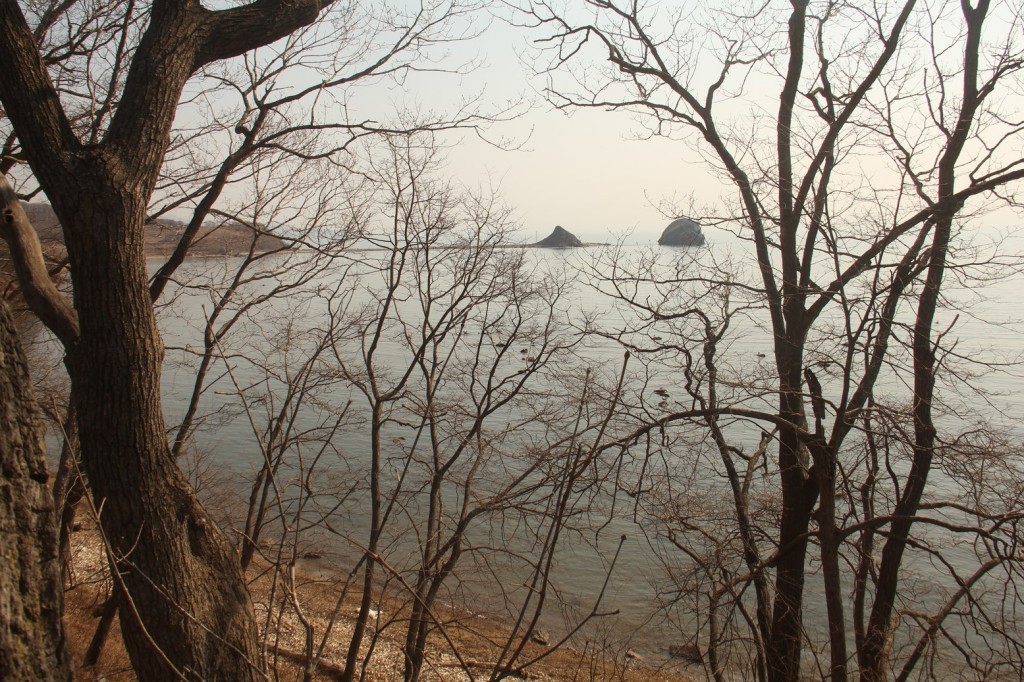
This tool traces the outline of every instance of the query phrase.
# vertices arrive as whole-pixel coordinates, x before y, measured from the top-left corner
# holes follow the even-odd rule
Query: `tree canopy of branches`
[[[707,570],[710,628],[709,669],[723,677],[743,641],[751,676],[774,681],[801,679],[801,666],[828,650],[817,671],[830,680],[908,678],[926,652],[945,646],[961,652],[964,664],[981,676],[1019,668],[1020,637],[1011,620],[995,641],[976,636],[991,615],[971,595],[977,580],[998,565],[1010,586],[1017,578],[1020,499],[994,481],[962,483],[965,499],[929,497],[954,458],[979,477],[982,460],[999,459],[1012,469],[1013,454],[996,438],[984,444],[946,412],[937,383],[955,373],[958,360],[943,312],[949,281],[983,269],[970,250],[971,231],[989,207],[1011,205],[1024,172],[1019,100],[1023,60],[1020,4],[989,1],[713,3],[706,7],[592,0],[566,6],[541,1],[516,4],[521,22],[539,33],[551,102],[559,106],[633,111],[648,133],[686,139],[730,189],[722,208],[692,207],[692,218],[733,230],[752,245],[758,275],[750,282],[723,272],[700,276],[696,266],[651,276],[652,268],[611,263],[602,286],[633,304],[646,322],[628,342],[646,352],[672,356],[684,372],[689,408],[653,420],[654,429],[685,420],[704,429],[732,496],[730,515],[737,534],[729,563],[716,526],[699,523],[683,497],[670,497],[662,508],[663,530]],[[725,378],[718,365],[739,311],[751,305],[764,305],[771,372]],[[956,588],[928,616],[910,608],[907,556],[912,552],[945,566]],[[928,538],[928,529],[962,517],[966,544],[978,543],[976,569],[956,568]],[[827,612],[827,639],[804,622],[808,580],[820,574]],[[975,634],[956,639],[941,624],[964,603]],[[776,474],[759,473],[769,445],[777,452]],[[766,409],[763,395],[774,394],[775,409]],[[691,294],[696,282],[709,298]],[[727,624],[739,618],[742,636]]]

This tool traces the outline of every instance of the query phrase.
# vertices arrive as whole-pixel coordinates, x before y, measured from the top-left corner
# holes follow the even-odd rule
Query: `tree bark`
[[[82,328],[81,340],[68,351],[66,362],[72,381],[72,399],[78,418],[83,464],[101,512],[101,524],[113,551],[112,566],[120,574],[118,596],[125,643],[139,679],[256,679],[262,667],[252,606],[233,548],[200,504],[170,454],[160,400],[160,377],[163,349],[149,297],[142,246],[145,202],[125,195],[120,206],[95,208],[70,218],[82,223],[69,231],[68,246],[75,278],[75,300]]]
[[[803,632],[802,610],[806,571],[807,535],[817,494],[816,480],[809,478],[800,454],[801,446],[799,438],[793,429],[784,429],[780,432],[779,459],[782,505],[779,535],[779,558],[776,568],[775,597],[767,660],[769,682],[792,682],[799,679]],[[792,423],[800,423],[803,417],[799,380],[790,376],[788,383],[785,376],[781,381],[780,414]],[[802,362],[792,362],[797,377]]]
[[[6,303],[0,298],[0,473],[0,572],[0,678],[7,680],[71,680],[62,622],[62,590],[58,558],[56,529],[45,461],[43,435],[38,408],[31,390],[25,358],[15,335],[14,324]]]

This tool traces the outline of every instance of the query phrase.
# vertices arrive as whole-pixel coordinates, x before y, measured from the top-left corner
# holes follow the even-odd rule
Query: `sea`
[[[729,325],[715,351],[719,398],[752,410],[773,408],[772,337],[750,243],[723,230],[709,230],[706,247],[679,250],[634,240],[611,246],[495,251],[493,258],[525,261],[508,291],[462,280],[475,266],[463,254],[432,268],[410,256],[376,346],[374,327],[388,282],[380,269],[391,262],[386,252],[353,249],[310,272],[300,262],[313,254],[268,257],[251,264],[242,283],[227,302],[220,300],[243,260],[235,257],[196,259],[184,264],[158,311],[167,352],[162,384],[168,435],[173,439],[195,390],[195,379],[206,337],[237,316],[216,342],[183,460],[208,505],[239,530],[256,474],[266,461],[281,455],[277,499],[263,540],[294,547],[298,563],[312,574],[343,574],[358,560],[369,526],[365,478],[372,445],[366,391],[386,392],[410,375],[387,411],[382,469],[385,493],[403,490],[387,523],[385,553],[396,571],[412,571],[421,541],[423,473],[431,468],[433,452],[452,453],[460,444],[458,430],[489,387],[486,366],[507,382],[542,364],[525,380],[522,395],[494,412],[482,432],[498,455],[482,464],[479,489],[446,488],[444,512],[478,502],[529,467],[530,457],[591,458],[571,500],[574,506],[553,552],[547,605],[539,624],[546,640],[620,658],[627,652],[650,666],[677,665],[668,649],[683,644],[706,645],[707,601],[696,582],[695,562],[736,532],[727,510],[731,497],[705,427],[682,421],[651,429],[626,448],[622,439],[645,424],[699,406],[685,388],[688,376],[706,380],[701,343],[706,324],[718,331],[728,312]],[[939,321],[945,348],[940,424],[950,432],[989,427],[1016,453],[1024,440],[1024,305],[1023,239],[1001,239],[978,238],[949,277]],[[535,490],[471,524],[467,550],[440,597],[453,605],[513,622],[525,596],[536,593],[530,553],[544,545],[546,497]],[[848,337],[838,303],[825,312],[808,348],[826,397],[834,400]],[[895,406],[911,400],[906,350],[896,348],[875,399]],[[820,571],[812,560],[805,619],[809,633],[825,633]],[[738,419],[723,423],[732,444],[747,456],[756,449],[764,424]],[[428,321],[443,326],[445,305],[456,311],[450,330],[462,340],[415,353]],[[948,571],[923,554],[909,559],[914,584],[949,581]],[[752,486],[765,524],[770,524],[773,464],[769,453],[763,478]],[[955,466],[941,466],[932,477],[938,495],[965,496]],[[458,298],[458,284],[476,288],[488,302],[471,306]],[[440,412],[438,434],[419,428],[428,403]],[[494,287],[510,285],[497,267],[478,273]],[[443,371],[433,402],[427,401],[424,377]],[[862,311],[866,292],[849,291],[848,310]],[[558,469],[551,463],[524,477],[525,486]],[[975,560],[972,550],[952,554],[965,572]],[[730,281],[727,300],[709,281]],[[617,410],[631,415],[605,419],[618,392]],[[427,286],[438,292],[428,303],[418,294]],[[452,476],[469,475],[460,461]],[[695,537],[691,555],[680,548]],[[329,326],[337,338],[322,342]],[[736,556],[722,560],[737,569]]]

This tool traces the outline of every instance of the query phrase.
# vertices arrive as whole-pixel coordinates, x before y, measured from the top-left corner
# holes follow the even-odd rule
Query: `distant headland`
[[[255,238],[257,253],[276,251],[286,248],[286,242],[275,236],[257,231],[242,223],[230,221],[219,225],[202,225],[189,250],[189,257],[235,256],[248,254]],[[46,251],[63,250],[63,236],[59,222],[50,204],[39,202],[21,202],[30,221],[35,228]],[[147,258],[167,257],[174,251],[185,229],[185,224],[175,221],[156,220],[146,223],[145,252]]]
[[[248,254],[255,238],[257,254],[288,249],[285,240],[271,234],[261,233],[242,223],[229,221],[218,225],[202,225],[189,250],[189,257],[238,256]],[[38,233],[45,251],[59,261],[63,251],[63,237],[58,220],[50,204],[41,202],[23,202],[23,208]],[[174,251],[186,226],[180,221],[158,219],[146,223],[145,252],[147,258],[166,258]],[[695,247],[705,245],[705,237],[699,224],[687,218],[678,218],[668,224],[657,243],[662,246]],[[518,246],[510,244],[506,248],[535,248],[562,249],[601,246],[609,246],[608,242],[585,242],[560,225],[556,225],[550,234],[539,241]],[[373,251],[378,249],[356,248],[360,251]]]

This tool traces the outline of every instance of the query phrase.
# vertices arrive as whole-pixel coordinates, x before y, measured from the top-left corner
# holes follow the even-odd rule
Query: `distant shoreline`
[[[577,246],[552,247],[535,244],[504,244],[493,247],[499,249],[545,249],[555,251],[562,251],[600,247],[610,247],[614,244],[599,242],[588,242]],[[249,252],[240,250],[217,253],[204,252],[195,254],[191,249],[186,256],[186,260],[201,260],[219,258],[239,258],[247,256]],[[300,253],[307,253],[315,251],[309,248],[290,248],[286,247],[279,249],[265,249],[257,250],[253,255]],[[361,253],[384,252],[391,251],[386,247],[371,246],[371,247],[360,246],[358,247],[347,247],[345,251]],[[147,248],[146,260],[165,259],[169,257],[173,251],[154,251]],[[442,246],[438,248],[473,248],[477,245],[470,244],[461,246],[455,245]]]

